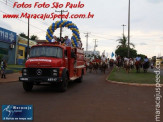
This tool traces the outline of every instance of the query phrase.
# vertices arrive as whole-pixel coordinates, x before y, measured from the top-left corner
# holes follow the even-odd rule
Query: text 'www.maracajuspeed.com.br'
[[[69,12],[65,13],[67,14],[64,14],[60,15],[62,14],[57,14],[53,13],[49,14],[45,13],[46,14],[31,14],[27,13],[15,14],[3,14],[3,18],[10,19],[14,19],[25,18],[40,19],[44,20],[47,19],[53,19],[53,20],[57,18],[61,18],[62,17],[64,19],[69,19],[67,18],[76,19],[78,18],[83,19],[91,19],[95,16],[94,15],[93,13],[92,15],[90,11],[88,14],[71,14],[71,16]]]

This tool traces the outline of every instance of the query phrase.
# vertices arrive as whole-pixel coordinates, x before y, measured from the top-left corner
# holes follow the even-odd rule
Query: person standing
[[[137,56],[136,59],[136,61],[141,61],[141,57],[139,56]]]
[[[5,60],[2,60],[1,65],[1,74],[2,72],[1,78],[5,78],[6,80],[6,70],[5,72],[7,65]]]
[[[61,37],[61,43],[62,45],[65,41],[63,37]]]
[[[52,37],[54,38],[50,41],[53,42],[57,42],[57,37],[55,36]]]
[[[71,46],[71,40],[67,37],[69,36],[65,36],[65,42],[66,46]]]
[[[102,63],[106,63],[106,59],[107,59],[103,53],[103,56],[101,58]]]
[[[1,60],[1,73],[2,75],[3,65],[3,60]],[[1,78],[2,78],[2,77],[1,76]]]

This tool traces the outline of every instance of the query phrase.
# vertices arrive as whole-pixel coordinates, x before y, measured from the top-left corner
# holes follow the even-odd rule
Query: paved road
[[[43,86],[34,87],[33,91],[28,93],[24,92],[22,88],[22,84],[18,82],[6,83],[0,83],[0,105],[7,104],[33,104],[34,108],[34,122],[154,122],[155,113],[155,109],[154,94],[155,94],[154,87],[141,87],[112,84],[105,81],[106,75],[100,73],[96,74],[93,73],[91,74],[88,73],[84,78],[84,83],[71,83],[69,86],[68,91],[64,93],[60,93],[56,92],[53,88]],[[1,112],[0,110],[0,122],[1,120]],[[161,102],[161,107],[163,106],[163,102]],[[163,113],[163,107],[160,112]]]

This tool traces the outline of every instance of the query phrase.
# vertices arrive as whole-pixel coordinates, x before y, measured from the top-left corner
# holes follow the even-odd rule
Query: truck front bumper
[[[19,77],[19,81],[24,82],[47,82],[51,83],[56,82],[62,82],[62,78],[56,77]]]

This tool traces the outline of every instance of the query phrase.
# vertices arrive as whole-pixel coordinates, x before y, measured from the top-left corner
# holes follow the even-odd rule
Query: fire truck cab
[[[22,76],[18,79],[23,83],[23,87],[25,91],[31,91],[34,85],[48,84],[52,84],[56,86],[59,91],[65,91],[67,90],[67,86],[69,81],[73,81],[75,80],[79,82],[82,82],[83,78],[83,74],[84,75],[86,70],[85,65],[84,54],[84,50],[79,48],[66,46],[59,44],[47,42],[43,42],[45,43],[39,43],[31,48],[30,51],[30,55],[28,59],[25,64],[25,68],[22,69]]]

